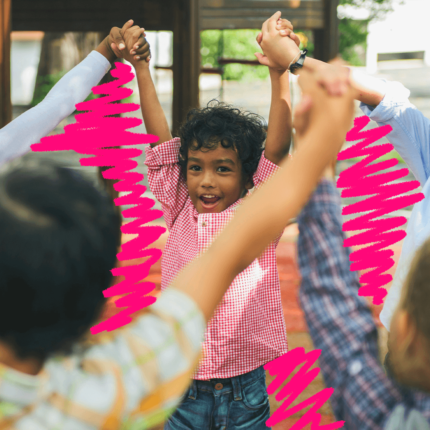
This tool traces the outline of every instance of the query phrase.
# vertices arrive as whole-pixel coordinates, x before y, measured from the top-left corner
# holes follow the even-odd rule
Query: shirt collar
[[[47,386],[48,375],[44,368],[38,375],[31,375],[20,372],[5,365],[0,362],[0,404],[7,404],[16,405],[20,407],[24,407],[32,404],[38,401],[44,393]],[[10,412],[14,413],[11,408]]]
[[[192,203],[193,212],[193,216],[196,221],[198,220],[199,216],[206,215],[214,216],[222,214],[228,214],[237,209],[239,205],[243,202],[243,198],[242,198],[240,199],[239,199],[223,211],[222,212],[206,213],[198,213],[196,209]],[[248,192],[247,195],[249,194]]]

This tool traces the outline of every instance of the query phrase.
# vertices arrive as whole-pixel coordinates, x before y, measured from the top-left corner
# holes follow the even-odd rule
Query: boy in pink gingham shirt
[[[271,243],[264,253],[242,272],[237,276],[223,299],[222,304],[213,318],[206,332],[204,346],[204,358],[194,376],[195,379],[202,380],[218,378],[229,378],[249,372],[287,352],[286,332],[281,301],[279,280],[276,263],[276,249],[279,239]],[[162,204],[163,211],[169,234],[162,260],[162,278],[161,285],[163,290],[169,286],[180,271],[200,253],[209,247],[214,237],[229,221],[242,200],[238,200],[222,212],[198,213],[192,202],[178,162],[180,142],[179,137],[152,148],[146,147],[146,164],[148,168],[148,180],[153,194]],[[253,176],[253,183],[257,187],[271,176],[278,167],[266,158],[263,152],[256,172]]]
[[[162,289],[167,288],[182,269],[210,246],[214,238],[230,220],[242,201],[252,188],[257,188],[277,170],[277,165],[288,152],[291,135],[291,119],[288,72],[270,69],[272,88],[272,99],[267,136],[263,125],[262,118],[218,102],[212,102],[205,108],[192,110],[179,131],[180,138],[172,138],[148,69],[137,71],[142,112],[147,131],[158,136],[160,141],[146,148],[146,161],[149,185],[154,195],[161,203],[169,234],[162,260]],[[181,405],[165,425],[166,430],[184,429],[237,428],[267,429],[266,422],[270,415],[263,365],[287,352],[287,341],[276,262],[276,247],[281,236],[269,245],[265,252],[235,278],[208,326],[203,344],[204,357],[195,373],[189,390],[185,395]]]

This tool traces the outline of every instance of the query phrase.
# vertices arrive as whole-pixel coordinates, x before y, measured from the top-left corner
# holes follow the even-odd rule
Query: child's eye
[[[220,166],[218,169],[218,171],[223,173],[232,171],[228,168],[224,166]]]
[[[190,167],[189,165],[189,170],[194,171],[200,171],[201,169],[201,167],[197,165],[191,165]]]

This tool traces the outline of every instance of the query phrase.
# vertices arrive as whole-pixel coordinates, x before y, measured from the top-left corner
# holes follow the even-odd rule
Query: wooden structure
[[[173,31],[173,125],[175,129],[191,107],[198,106],[199,94],[198,86],[200,70],[200,30],[211,29],[227,29],[260,28],[264,20],[278,10],[291,21],[296,28],[313,30],[315,35],[315,57],[326,61],[337,55],[338,29],[336,11],[338,0],[167,0],[128,0],[124,2],[113,0],[75,0],[71,1],[57,0],[0,0],[0,129],[11,120],[10,81],[10,31],[56,31],[62,32],[73,31],[80,32],[89,31],[106,32],[113,26],[119,26],[131,18],[148,31]]]
[[[11,8],[10,0],[0,0],[0,128],[2,127],[11,121],[12,111],[11,107],[10,72],[11,65],[10,62],[10,33],[11,29],[10,6]]]
[[[324,61],[328,61],[336,57],[338,50],[338,25],[337,12],[338,0],[201,0],[201,9],[200,13],[201,29],[260,29],[263,21],[277,11],[281,11],[283,16],[292,22],[294,28],[314,31],[315,57]]]

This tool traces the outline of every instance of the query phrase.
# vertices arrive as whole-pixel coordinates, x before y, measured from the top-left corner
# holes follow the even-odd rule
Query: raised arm
[[[208,251],[186,268],[173,283],[173,287],[179,289],[188,294],[195,300],[208,320],[236,275],[246,268],[253,260],[261,254],[270,242],[275,239],[287,222],[296,215],[307,200],[325,167],[343,144],[345,135],[351,123],[353,110],[352,91],[341,97],[328,97],[317,85],[310,74],[301,75],[300,82],[304,93],[312,97],[312,105],[309,120],[310,126],[306,133],[294,159],[285,161],[281,170],[244,202],[238,210],[234,218],[215,241]]]
[[[283,158],[289,151],[291,141],[292,129],[291,99],[290,97],[289,72],[283,67],[279,68],[269,67],[271,83],[271,104],[269,118],[268,130],[265,148],[265,154],[266,158],[275,164],[279,164]],[[283,27],[289,30],[290,34],[294,28],[289,21],[283,20]],[[292,36],[291,38],[298,47],[300,42],[297,37]],[[257,38],[257,41],[260,45],[262,41],[262,32]],[[278,20],[277,27],[282,23]]]
[[[264,51],[264,55],[260,53],[255,54],[260,63],[268,66],[272,68],[279,68],[286,69],[299,58],[300,53],[298,36],[293,32],[293,27],[290,21],[280,18],[280,12],[276,27],[272,30],[279,35],[279,42],[275,47],[274,45],[265,47],[261,32],[257,37],[257,41]],[[358,80],[350,79],[351,83],[356,91],[356,99],[366,104],[373,106],[377,106],[383,98],[385,93],[383,87],[377,83],[378,79],[370,78],[366,80]],[[302,68],[294,72],[300,74],[300,70],[306,70],[312,72],[323,72],[319,75],[326,78],[322,83],[331,94],[335,95],[340,89],[341,81],[337,79],[330,80],[330,71],[333,66],[324,62],[306,56]],[[274,60],[273,54],[279,54],[282,52],[282,57],[278,55],[278,60]],[[349,69],[345,68],[344,72],[348,77],[349,73]]]
[[[290,147],[292,128],[291,102],[290,97],[289,75],[288,71],[282,71],[270,68],[270,74],[272,90],[268,129],[265,147],[265,157],[269,160],[278,165],[288,153]]]
[[[75,105],[83,101],[91,93],[91,89],[96,86],[110,68],[112,62],[117,58],[110,46],[111,43],[121,44],[122,39],[119,28],[114,27],[106,38],[100,44],[95,51],[91,53],[80,63],[65,75],[51,90],[42,102],[24,113],[0,130],[0,164],[29,152],[31,145],[38,142],[51,131],[65,118],[74,112]],[[123,28],[124,32],[131,25],[133,21],[129,21]]]
[[[355,70],[350,72],[348,68],[343,67],[343,79],[355,88],[358,94],[356,98],[362,102],[360,106],[364,113],[379,125],[390,125],[392,129],[387,138],[404,160],[416,178],[423,187],[430,177],[430,122],[409,100],[410,91],[398,82],[389,82],[366,75]],[[331,77],[332,65],[324,64],[311,70],[316,73],[319,84],[335,94],[343,90],[344,86],[337,84]]]
[[[348,67],[344,67],[345,76],[349,77],[351,84],[356,91],[356,99],[361,102],[374,107],[378,105],[383,100],[385,93],[385,89],[380,80],[376,78],[352,73]],[[313,72],[321,72],[321,76],[327,76],[333,66],[324,62],[312,58],[306,57],[304,62],[303,69]],[[338,89],[335,82],[331,83],[330,80],[326,80],[320,83],[325,85],[328,91],[338,92]]]
[[[172,137],[166,117],[159,101],[153,81],[150,73],[149,62],[145,61],[139,61],[139,58],[135,57],[130,60],[135,68],[139,91],[141,110],[147,133],[155,135],[159,137],[159,139],[156,143],[152,143],[151,148],[172,139]],[[127,49],[132,53],[134,53],[139,44],[136,44],[126,38]]]
[[[51,131],[65,118],[74,112],[76,104],[82,102],[90,93],[92,87],[96,86],[101,79],[110,68],[110,62],[98,52],[93,51],[89,56],[69,72],[55,85],[41,103],[24,113],[0,130],[0,164],[29,152],[31,145],[38,142]]]
[[[423,187],[430,176],[430,122],[408,99],[410,92],[399,83],[395,82],[389,82],[343,67],[343,79],[331,78],[333,65],[322,62],[306,56],[302,70],[316,73],[318,82],[332,95],[339,94],[346,89],[346,82],[356,90],[356,99],[361,102],[361,110],[379,125],[389,125],[394,129],[387,137],[405,161],[417,179]],[[278,32],[279,42],[276,46],[265,46],[263,39],[260,44],[265,54],[255,54],[261,63],[276,68],[289,67],[290,63],[298,57],[299,50],[296,44],[296,37],[291,30],[289,21],[281,19],[274,31]],[[273,54],[279,54],[283,53],[282,57],[278,55],[278,60],[273,60]],[[257,38],[257,42],[262,38],[261,34]],[[301,73],[299,68],[297,73]]]

